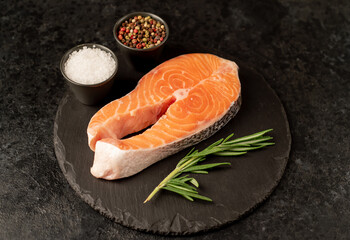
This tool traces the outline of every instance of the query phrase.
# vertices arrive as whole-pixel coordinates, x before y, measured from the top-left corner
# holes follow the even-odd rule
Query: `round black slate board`
[[[234,132],[236,137],[242,136],[270,128],[275,130],[269,134],[274,137],[276,145],[249,153],[239,157],[209,157],[207,162],[214,162],[231,161],[231,166],[218,168],[210,171],[208,175],[195,175],[200,184],[199,193],[214,199],[212,203],[201,201],[191,202],[173,193],[162,191],[149,203],[143,204],[144,200],[157,184],[174,168],[176,164],[190,149],[186,149],[151,166],[140,173],[129,178],[113,181],[107,181],[94,178],[89,171],[93,161],[93,153],[89,148],[87,142],[86,128],[90,119],[100,106],[96,107],[86,106],[80,103],[68,92],[63,98],[58,109],[54,127],[54,141],[56,155],[60,166],[70,185],[84,201],[104,215],[123,225],[134,229],[161,234],[180,235],[191,234],[214,229],[237,220],[250,211],[269,196],[278,183],[282,176],[287,163],[291,144],[291,138],[288,123],[284,109],[278,97],[262,77],[252,70],[240,64],[240,69],[239,73],[242,85],[242,106],[236,117],[212,137],[195,146],[201,150],[213,142]]]

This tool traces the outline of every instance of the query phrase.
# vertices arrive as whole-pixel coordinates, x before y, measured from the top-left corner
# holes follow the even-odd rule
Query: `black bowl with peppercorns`
[[[163,19],[154,14],[146,12],[133,12],[119,19],[114,26],[113,33],[115,39],[123,55],[124,55],[129,59],[136,69],[143,70],[147,70],[157,64],[169,35],[169,27]]]

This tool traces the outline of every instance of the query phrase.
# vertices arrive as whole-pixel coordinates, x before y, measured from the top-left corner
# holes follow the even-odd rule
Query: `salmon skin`
[[[225,125],[239,110],[241,103],[241,86],[238,75],[238,67],[234,62],[209,54],[198,54],[194,53],[178,56],[161,64],[142,77],[135,89],[123,97],[113,101],[103,107],[91,118],[87,130],[89,145],[91,150],[95,151],[94,161],[91,172],[94,177],[112,180],[126,177],[136,174],[154,163],[181,150],[208,138]],[[141,130],[150,127],[142,133],[122,140],[123,137]]]

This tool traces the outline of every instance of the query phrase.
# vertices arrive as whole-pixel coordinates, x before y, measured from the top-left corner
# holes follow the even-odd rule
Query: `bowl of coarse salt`
[[[78,100],[85,105],[94,105],[102,101],[107,95],[111,89],[118,69],[118,60],[114,53],[109,49],[101,45],[92,43],[79,45],[67,51],[62,58],[60,65],[61,72],[70,88]]]

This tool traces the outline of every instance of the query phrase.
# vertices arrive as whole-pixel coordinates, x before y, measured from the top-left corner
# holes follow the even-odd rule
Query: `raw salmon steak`
[[[87,130],[90,148],[95,152],[93,165],[90,171],[94,177],[110,180],[127,177],[136,174],[154,163],[168,156],[208,138],[221,128],[238,112],[241,102],[241,87],[238,75],[238,67],[234,62],[209,54],[185,54],[169,60],[161,64],[142,77],[133,91],[121,98],[113,101],[101,108],[91,119]],[[128,135],[139,131],[148,127],[143,133],[126,138],[122,138]]]

